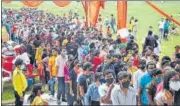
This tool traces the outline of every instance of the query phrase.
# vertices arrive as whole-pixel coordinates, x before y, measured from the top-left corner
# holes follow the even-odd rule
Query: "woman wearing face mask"
[[[112,104],[115,105],[136,105],[136,95],[135,91],[130,85],[130,74],[126,71],[122,71],[118,73],[119,84],[114,86],[114,88],[112,90],[111,94]]]
[[[173,100],[174,102],[173,98],[173,94],[172,89],[174,87],[170,86],[170,82],[171,78],[179,74],[177,72],[172,70],[173,71],[169,71],[164,74],[163,81],[163,88],[158,92],[157,93],[154,99],[156,103],[156,105],[173,105]]]
[[[153,73],[152,74],[152,80],[153,78],[152,82],[149,83],[146,87],[146,91],[148,99],[150,105],[156,105],[154,101],[154,99],[156,92],[157,85],[161,82],[162,78],[160,77],[162,77],[162,73],[161,70],[157,69],[154,69]]]
[[[112,101],[110,99],[112,89],[114,86],[113,81],[114,83],[113,73],[111,69],[105,69],[103,74],[104,74],[105,83],[104,83],[101,85],[100,86],[98,90],[100,97],[100,104],[103,105],[111,105],[112,103]]]
[[[48,105],[48,102],[40,97],[43,92],[42,89],[42,84],[38,83],[39,84],[35,84],[33,88],[32,94],[29,96],[28,100],[30,101],[31,105],[32,106],[46,105]]]

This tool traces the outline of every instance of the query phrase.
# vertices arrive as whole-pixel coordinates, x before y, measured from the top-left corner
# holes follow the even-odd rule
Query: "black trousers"
[[[15,99],[15,106],[23,106],[23,102],[20,98],[20,97],[16,91],[14,91]],[[23,97],[25,94],[25,92],[23,92]]]
[[[98,101],[91,101],[91,106],[100,106],[100,102]]]

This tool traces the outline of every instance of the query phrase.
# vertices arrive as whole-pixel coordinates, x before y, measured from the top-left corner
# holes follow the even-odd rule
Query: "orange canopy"
[[[60,7],[64,7],[70,4],[72,2],[70,1],[59,1],[55,0],[53,2],[58,6]]]
[[[3,3],[7,4],[11,2],[11,0],[2,0],[2,4]]]
[[[24,0],[22,0],[22,3],[27,6],[30,7],[36,7],[40,5],[43,1],[43,0],[36,1],[32,0],[31,1],[29,0],[30,1]]]

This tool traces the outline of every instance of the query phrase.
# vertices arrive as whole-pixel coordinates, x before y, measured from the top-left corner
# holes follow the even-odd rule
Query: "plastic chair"
[[[2,64],[2,68],[7,71],[11,73],[13,72],[13,68],[14,64],[10,62],[5,62],[3,63]],[[7,75],[7,73],[3,73],[3,76],[6,77]]]

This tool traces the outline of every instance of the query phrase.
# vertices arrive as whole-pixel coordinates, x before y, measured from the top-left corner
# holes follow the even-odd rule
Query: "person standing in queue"
[[[19,59],[18,58],[15,62],[15,69],[13,73],[13,84],[15,99],[15,106],[23,106],[23,102],[26,88],[28,87],[27,82],[27,80],[21,69],[21,67],[23,64],[23,60]]]
[[[106,70],[105,69],[103,74],[104,74],[105,83],[104,83],[101,85],[100,86],[98,90],[99,91],[100,99],[100,104],[103,105],[112,105],[112,102],[110,98],[111,96],[111,92],[114,86],[113,82],[115,81],[113,75],[113,70],[109,69]]]

